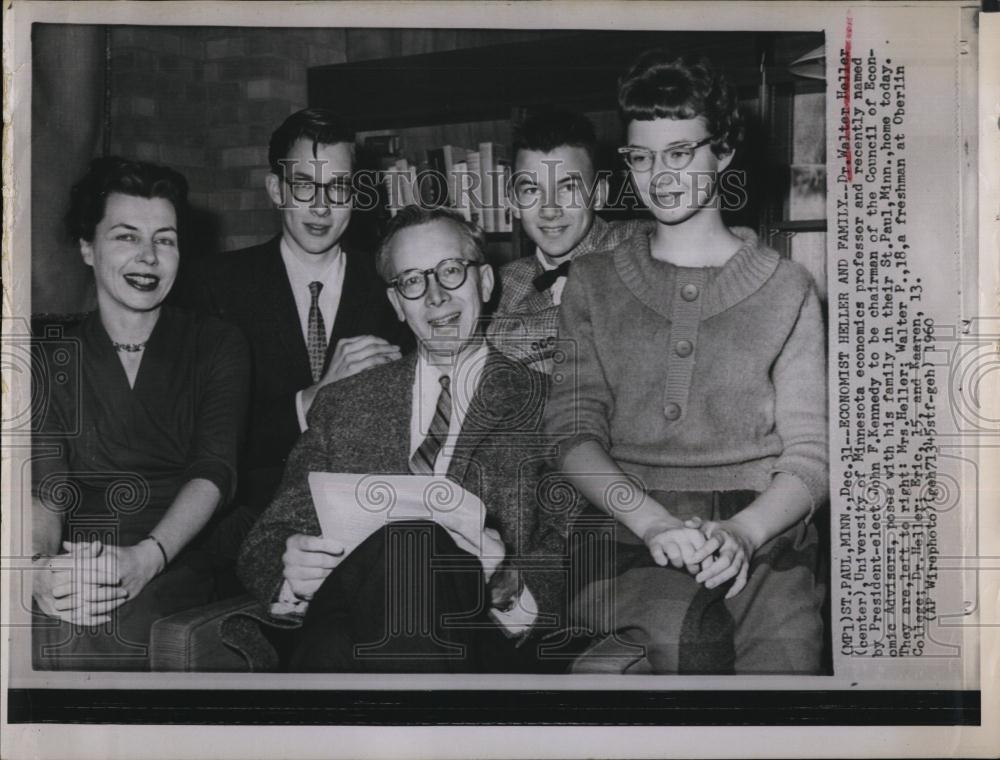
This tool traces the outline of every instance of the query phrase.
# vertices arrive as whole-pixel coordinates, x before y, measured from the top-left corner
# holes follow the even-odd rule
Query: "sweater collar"
[[[651,257],[649,235],[635,235],[620,246],[614,254],[615,268],[625,285],[647,306],[668,319],[672,319],[673,301],[677,280],[688,275],[699,281],[706,279],[701,314],[703,319],[719,314],[746,299],[762,287],[778,266],[780,255],[773,250],[761,245],[755,233],[748,228],[735,227],[730,230],[744,242],[736,253],[712,276],[703,268],[680,267]]]

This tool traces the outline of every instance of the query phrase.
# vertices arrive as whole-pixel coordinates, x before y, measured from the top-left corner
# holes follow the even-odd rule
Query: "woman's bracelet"
[[[155,543],[161,554],[163,559],[163,566],[159,572],[162,573],[167,567],[169,563],[167,552],[161,543],[152,533],[145,537]]]

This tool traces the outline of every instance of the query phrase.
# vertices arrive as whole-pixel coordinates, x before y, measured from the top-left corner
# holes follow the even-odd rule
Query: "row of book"
[[[381,155],[381,163],[389,213],[394,216],[401,207],[416,203],[429,207],[446,205],[460,212],[466,219],[479,225],[487,232],[511,232],[512,221],[506,188],[512,174],[504,146],[490,142],[480,142],[475,150],[450,144],[426,150],[426,162],[414,166],[407,158],[398,155],[402,147],[398,137],[391,135],[379,135],[375,144]],[[373,144],[366,140],[366,148]]]

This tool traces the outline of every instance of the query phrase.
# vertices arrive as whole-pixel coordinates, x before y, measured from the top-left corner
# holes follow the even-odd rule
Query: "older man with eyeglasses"
[[[307,429],[290,456],[281,489],[242,549],[240,568],[242,580],[275,614],[303,620],[294,637],[291,670],[308,672],[331,671],[441,672],[532,671],[541,668],[534,651],[540,635],[560,625],[564,602],[564,557],[568,510],[540,507],[544,481],[552,452],[539,428],[549,379],[488,347],[483,338],[483,309],[492,294],[495,274],[484,258],[485,234],[450,210],[409,206],[392,219],[376,260],[395,313],[417,335],[418,351],[400,360],[370,369],[322,389],[311,407]],[[308,481],[310,472],[432,475],[447,478],[477,497],[486,509],[475,542],[488,563],[465,550],[451,531],[432,520],[387,524],[348,553],[340,536],[321,532]]]

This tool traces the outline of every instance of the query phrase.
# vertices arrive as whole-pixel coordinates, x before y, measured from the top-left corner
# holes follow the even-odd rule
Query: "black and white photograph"
[[[655,745],[615,745],[613,727],[685,727],[684,752],[717,756],[699,745],[697,726],[858,726],[851,752],[879,725],[982,728],[996,627],[995,506],[995,348],[1000,322],[980,296],[994,276],[976,197],[998,135],[980,139],[984,46],[979,3],[876,4],[578,3],[427,3],[24,3],[14,5],[17,35],[5,33],[5,75],[12,70],[5,178],[4,369],[4,721],[16,728],[61,723],[132,736],[146,757],[220,757],[273,752],[282,736],[217,748],[149,743],[165,726],[367,726],[387,743],[348,739],[336,756],[497,756],[656,755]],[[486,733],[505,724],[605,732],[567,744],[490,744]],[[459,746],[441,735],[408,746],[405,727],[481,727]],[[61,750],[22,733],[10,756],[58,756]],[[109,732],[78,756],[109,755]],[[901,739],[894,752],[917,756],[931,747]],[[290,756],[320,756],[301,733]],[[992,740],[970,732],[969,751],[979,757]],[[770,750],[824,755],[808,742]]]

